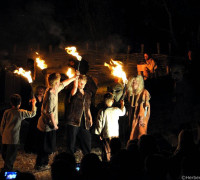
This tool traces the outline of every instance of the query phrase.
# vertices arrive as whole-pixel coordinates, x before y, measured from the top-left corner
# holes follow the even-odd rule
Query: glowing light
[[[47,68],[48,67],[44,60],[40,59],[40,57],[37,57],[36,60],[37,65],[41,70],[42,68],[42,70]],[[36,52],[37,55],[40,55],[38,54],[40,53]]]
[[[82,58],[79,54],[76,49],[77,48],[73,46],[71,47],[66,47],[65,49],[68,54],[72,54],[71,55],[76,57],[79,62],[80,60],[81,62]]]
[[[32,71],[26,71],[22,68],[20,67],[19,69],[14,71],[14,73],[24,76],[26,79],[27,77],[28,82],[30,83],[34,82],[32,81],[31,72]]]
[[[66,75],[70,78],[74,76],[75,74],[75,70],[72,68],[68,68],[68,71],[67,69]]]
[[[112,59],[111,58],[110,64],[106,63],[104,63],[104,66],[106,66],[111,70],[111,74],[117,77],[122,79],[123,83],[126,83],[127,81],[127,79],[125,71],[123,69],[123,63],[120,61],[116,61]]]

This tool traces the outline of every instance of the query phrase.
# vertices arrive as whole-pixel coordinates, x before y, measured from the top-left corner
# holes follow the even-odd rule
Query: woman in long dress
[[[130,78],[128,82],[127,88],[127,93],[129,108],[129,125],[131,128],[130,136],[130,140],[137,139],[139,139],[143,134],[147,134],[147,128],[150,115],[150,105],[149,101],[150,99],[150,95],[148,91],[144,88],[144,81],[142,76],[140,75],[138,75],[138,76]]]

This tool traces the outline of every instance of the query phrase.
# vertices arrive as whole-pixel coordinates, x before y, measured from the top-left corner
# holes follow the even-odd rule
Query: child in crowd
[[[103,156],[103,160],[105,160],[105,158],[108,162],[110,159],[110,140],[113,138],[119,137],[119,123],[118,125],[119,116],[124,116],[126,111],[125,109],[124,102],[123,100],[120,101],[121,107],[121,108],[116,107],[112,107],[112,106],[114,102],[114,97],[112,93],[106,93],[104,97],[105,108],[99,110],[97,118],[96,126],[95,130],[95,134],[100,135],[100,139],[104,138],[103,139],[104,148]]]
[[[26,118],[31,118],[35,116],[36,114],[36,105],[35,107],[36,102],[35,98],[31,100],[32,104],[32,109],[33,110],[29,111],[22,109],[20,109],[21,103],[21,96],[18,94],[13,94],[10,98],[10,102],[12,107],[4,112],[3,117],[1,123],[1,130],[0,128],[2,139],[2,157],[4,161],[4,164],[3,171],[12,171],[13,169],[13,165],[17,155],[17,148],[18,148],[21,124],[22,120]]]

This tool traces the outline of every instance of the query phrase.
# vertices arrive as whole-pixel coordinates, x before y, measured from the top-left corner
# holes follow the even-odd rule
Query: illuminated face
[[[138,89],[139,85],[139,84],[137,80],[134,80],[132,84],[132,86],[133,90],[134,90]]]
[[[144,57],[144,59],[147,60],[149,59],[148,53],[147,55],[145,52]]]
[[[78,88],[80,89],[84,89],[84,88],[86,84],[86,80],[79,80],[78,83]]]

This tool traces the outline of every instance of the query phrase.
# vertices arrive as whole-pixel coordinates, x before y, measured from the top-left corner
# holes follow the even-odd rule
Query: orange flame
[[[70,78],[74,76],[75,74],[75,70],[74,69],[69,67],[66,73],[66,75]]]
[[[29,84],[30,83],[34,82],[32,81],[31,72],[32,71],[26,71],[22,68],[20,66],[19,70],[16,70],[13,72],[23,76],[28,79]]]
[[[42,68],[42,70],[47,68],[47,64],[45,64],[45,61],[40,59],[40,57],[37,57],[36,60],[37,65],[41,70]],[[40,55],[38,54],[40,53],[36,52],[37,55]]]
[[[104,66],[107,66],[111,71],[112,75],[116,76],[117,77],[122,78],[123,83],[126,83],[127,81],[126,73],[123,71],[123,63],[120,61],[115,61],[112,59],[111,58],[110,64],[104,63]]]
[[[69,55],[70,53],[71,55],[76,57],[79,62],[80,60],[81,62],[82,58],[78,53],[76,49],[76,47],[66,47],[65,49]]]

